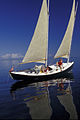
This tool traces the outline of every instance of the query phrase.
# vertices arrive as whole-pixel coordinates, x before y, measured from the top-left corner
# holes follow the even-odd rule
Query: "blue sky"
[[[21,56],[25,55],[26,51],[27,50],[33,34],[37,21],[41,6],[42,2],[42,0],[0,0],[0,56],[13,54],[18,54]],[[67,26],[71,11],[73,0],[50,0],[50,20],[49,39],[49,54],[50,54],[54,56],[62,40]],[[71,56],[75,57],[78,56],[79,56],[80,46],[80,4],[78,7],[75,24],[73,38],[71,52]],[[79,3],[80,1],[80,0],[78,0]],[[77,0],[75,1],[77,2]]]

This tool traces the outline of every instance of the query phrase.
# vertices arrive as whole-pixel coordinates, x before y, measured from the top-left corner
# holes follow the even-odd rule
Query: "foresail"
[[[62,57],[65,58],[69,58],[70,51],[71,47],[72,38],[74,26],[75,18],[75,0],[74,0],[71,14],[70,18],[67,29],[61,44],[55,56],[53,57],[56,58]]]
[[[23,60],[22,61],[23,63],[34,62],[39,62],[44,63],[45,62],[46,54],[47,47],[48,41],[48,13],[47,2],[48,1],[44,0],[43,1],[39,17],[36,27],[35,32],[34,30],[34,35],[33,36],[29,47],[27,52],[26,53],[26,54]]]

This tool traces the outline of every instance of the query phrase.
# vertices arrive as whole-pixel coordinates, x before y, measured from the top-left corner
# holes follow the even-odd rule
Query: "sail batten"
[[[73,1],[73,5],[70,18],[67,28],[66,32],[65,33],[64,37],[60,46],[55,56],[53,57],[55,58],[64,57],[62,58],[67,58],[68,59],[70,55],[70,53],[72,38],[73,33],[75,18],[75,0]]]
[[[43,60],[39,62],[41,63],[45,63],[46,55],[47,46],[48,42],[48,13],[47,2],[48,1],[44,0],[43,1],[40,13],[36,27],[32,38],[31,42],[27,51],[25,55],[25,56],[22,61],[23,63],[31,61],[36,61],[36,62],[42,59]]]

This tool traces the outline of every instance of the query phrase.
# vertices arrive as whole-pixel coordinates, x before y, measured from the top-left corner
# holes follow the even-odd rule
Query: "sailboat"
[[[51,65],[49,66],[49,70],[46,71],[48,72],[41,72],[42,67],[43,67],[42,65],[38,66],[36,66],[32,69],[20,71],[11,71],[9,72],[11,77],[14,79],[22,80],[31,79],[40,79],[45,78],[43,79],[48,78],[46,79],[50,78],[59,77],[65,75],[65,73],[70,71],[72,69],[74,62],[69,62],[71,46],[73,33],[75,20],[78,4],[77,4],[75,8],[75,0],[73,0],[73,4],[71,14],[67,28],[61,44],[57,52],[54,57],[55,59],[58,58],[66,58],[67,60],[67,62],[62,64],[64,65],[63,66],[62,71],[59,66],[57,70],[57,68],[56,64]],[[49,28],[49,16],[50,18],[49,12],[49,8],[50,4],[49,6],[50,1],[48,0],[48,3],[47,0],[43,0],[41,9],[38,20],[33,36],[31,42],[27,51],[23,59],[21,64],[23,64],[32,63],[32,62],[45,64],[45,67],[47,67],[48,61],[48,42],[49,30],[48,32]]]

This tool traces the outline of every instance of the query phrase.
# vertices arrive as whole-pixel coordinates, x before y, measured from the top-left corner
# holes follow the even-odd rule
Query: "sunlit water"
[[[69,74],[69,77],[66,78],[54,79],[46,81],[45,80],[41,82],[25,81],[27,82],[22,81],[18,82],[20,81],[12,80],[10,77],[8,72],[12,64],[14,64],[14,65],[18,63],[17,59],[13,61],[9,60],[0,61],[0,119],[50,119],[54,120],[59,119],[67,119],[65,120],[72,119],[79,119],[80,117],[80,59],[78,58],[74,58],[75,63],[73,69],[72,73]]]

